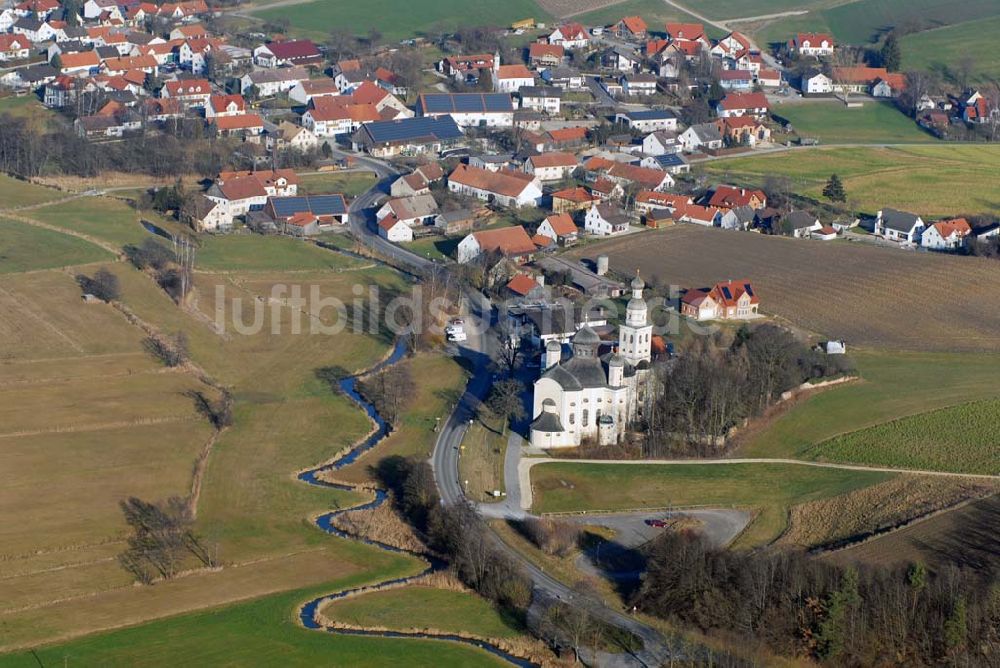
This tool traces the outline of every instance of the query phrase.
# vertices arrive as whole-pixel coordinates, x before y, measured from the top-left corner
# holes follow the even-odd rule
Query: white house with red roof
[[[582,49],[588,47],[590,43],[590,37],[582,24],[574,22],[570,22],[557,27],[547,38],[548,45],[559,45],[566,49]]]
[[[569,246],[574,244],[578,238],[578,229],[572,217],[567,213],[558,213],[549,216],[540,224],[536,231],[537,234],[550,238],[563,246]]]
[[[207,79],[183,79],[166,82],[160,92],[160,97],[175,99],[187,107],[204,107],[207,103],[212,94],[212,87]]]
[[[17,35],[5,34],[7,35],[0,35],[0,61],[6,62],[8,61],[25,59],[29,56],[31,43],[27,38]]]
[[[817,57],[822,56],[832,56],[835,49],[835,41],[829,34],[823,33],[804,32],[798,33],[788,43],[789,50],[800,55]]]
[[[232,94],[228,95],[211,95],[205,109],[206,118],[210,119],[220,117],[238,116],[246,113],[246,104],[244,98],[238,94]]]
[[[643,39],[647,36],[648,26],[646,21],[639,16],[629,16],[623,18],[612,27],[611,31],[615,36],[625,39]]]
[[[719,320],[743,320],[755,318],[759,315],[759,299],[751,283],[745,280],[729,280],[709,288],[693,289],[687,291],[681,299],[681,314],[698,321]]]
[[[540,181],[532,175],[505,169],[494,172],[460,163],[448,177],[448,188],[453,192],[510,207],[537,206],[541,201],[543,193]]]
[[[559,181],[570,175],[579,165],[576,156],[571,153],[561,152],[551,152],[529,157],[524,166],[525,172],[534,176],[543,182]]]
[[[707,49],[712,46],[706,34],[703,24],[699,23],[667,22],[665,25],[665,33],[668,41],[672,43],[682,42],[695,43],[699,44],[701,48]]]
[[[306,65],[317,64],[323,62],[323,57],[317,46],[310,39],[299,40],[275,41],[258,47],[253,50],[253,60],[256,65],[269,68],[275,68],[283,66]]]
[[[378,232],[381,237],[393,243],[404,243],[413,241],[413,230],[409,225],[402,221],[393,214],[389,214],[381,219],[378,223]]]
[[[760,92],[750,93],[729,93],[716,106],[716,114],[722,118],[737,116],[751,115],[760,118],[766,117],[769,112],[769,104],[764,93]]]
[[[500,65],[499,56],[494,60],[495,64],[493,75],[493,91],[501,93],[516,93],[523,87],[532,87],[535,83],[534,75],[525,65],[521,64]]]
[[[964,247],[973,230],[965,218],[956,218],[958,219],[943,220],[935,223],[924,230],[921,236],[921,247],[936,250],[956,250]]]

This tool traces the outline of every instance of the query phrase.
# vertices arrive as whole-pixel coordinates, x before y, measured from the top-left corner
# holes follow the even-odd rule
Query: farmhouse
[[[557,242],[563,246],[571,246],[578,240],[578,229],[571,216],[565,212],[548,216],[540,225],[537,230],[537,234],[545,236]]]
[[[399,220],[395,215],[390,214],[378,221],[378,232],[381,237],[395,243],[403,243],[413,241],[413,231],[411,227],[404,222]]]
[[[681,314],[698,321],[717,320],[748,319],[758,316],[759,300],[751,283],[745,280],[735,281],[731,280],[723,283],[718,283],[714,287],[688,290],[681,299]]]
[[[801,210],[797,210],[782,216],[780,224],[782,231],[796,238],[802,238],[810,236],[813,232],[819,232],[823,227],[818,218],[814,215]]]
[[[252,210],[261,210],[267,202],[268,197],[289,197],[297,194],[298,178],[294,171],[285,169],[254,172],[222,172],[204,195],[210,199],[224,206],[229,216],[243,215]]]
[[[648,25],[640,16],[630,16],[622,19],[614,25],[611,31],[618,38],[640,40],[647,36]]]
[[[279,223],[287,222],[294,217],[304,214],[308,214],[315,218],[319,227],[329,227],[335,224],[345,224],[348,216],[348,207],[342,194],[329,194],[327,195],[292,196],[281,197],[277,196],[268,197],[264,210],[273,220]]]
[[[543,182],[559,181],[570,175],[579,166],[576,158],[572,153],[554,152],[529,157],[524,166],[525,172],[534,176],[539,180]]]
[[[597,198],[586,189],[582,187],[573,187],[553,192],[551,198],[552,202],[551,207],[554,213],[572,213],[576,211],[589,209],[590,205]]]
[[[526,261],[535,253],[536,247],[522,225],[502,228],[475,232],[465,237],[459,244],[457,248],[457,261],[462,264],[467,263],[487,252],[496,252],[504,257],[519,261]]]
[[[584,228],[587,233],[596,236],[610,236],[622,234],[628,231],[630,223],[628,216],[619,207],[606,203],[594,203],[586,213],[584,221]]]
[[[447,56],[437,64],[438,71],[463,83],[472,85],[477,84],[483,71],[493,71],[495,59],[494,54],[477,54],[465,56]]]
[[[291,40],[273,42],[260,46],[253,50],[253,57],[254,63],[261,67],[274,68],[285,66],[304,65],[309,65],[322,63],[323,57],[316,45],[310,40]]]
[[[963,248],[972,232],[971,226],[965,218],[958,218],[949,220],[942,220],[931,225],[921,234],[921,245],[932,250],[957,250]]]
[[[546,344],[542,374],[534,384],[532,417],[530,436],[532,446],[541,448],[574,447],[588,439],[602,445],[612,445],[620,441],[628,425],[638,417],[650,371],[652,331],[648,316],[648,308],[643,297],[644,283],[637,275],[632,282],[632,297],[628,303],[625,321],[619,328],[617,351],[600,357],[601,338],[589,324],[585,324],[572,336],[572,357],[563,363],[561,344],[554,340]]]
[[[448,188],[453,192],[510,207],[535,206],[539,205],[543,194],[541,186],[537,178],[532,175],[505,169],[495,172],[461,164],[448,176]]]
[[[376,219],[380,221],[387,216],[392,216],[401,222],[411,227],[416,227],[431,223],[437,215],[438,209],[437,204],[433,196],[429,194],[424,194],[408,197],[389,199],[376,213]]]
[[[512,127],[514,114],[513,101],[508,93],[461,93],[457,94],[439,93],[421,94],[417,103],[417,116],[430,118],[450,116],[459,127]]]
[[[241,91],[245,94],[251,88],[255,89],[259,98],[269,98],[292,89],[301,82],[310,79],[308,71],[305,67],[297,66],[296,67],[269,69],[252,71],[241,78]]]
[[[767,206],[767,196],[762,190],[752,190],[726,185],[716,186],[708,200],[708,205],[722,209],[730,209],[742,206],[749,206],[754,209],[761,209]]]
[[[529,63],[535,67],[556,67],[562,64],[565,54],[564,46],[554,44],[536,43],[531,44],[528,49]]]
[[[907,212],[887,208],[878,211],[875,227],[875,234],[884,236],[888,240],[909,243],[918,243],[925,226],[920,216]]]

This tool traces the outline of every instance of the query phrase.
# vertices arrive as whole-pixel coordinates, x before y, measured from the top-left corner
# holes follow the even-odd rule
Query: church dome
[[[641,290],[645,288],[645,283],[638,273],[637,273],[636,277],[631,281],[631,288],[634,290]]]
[[[609,367],[624,367],[625,362],[624,358],[620,355],[616,353],[608,359],[608,363]]]
[[[561,352],[562,348],[561,344],[556,340],[550,340],[546,346],[546,350],[553,353],[557,352]]]
[[[599,345],[601,341],[599,336],[595,330],[588,325],[583,325],[574,335],[571,342],[575,345],[590,345],[594,346]]]

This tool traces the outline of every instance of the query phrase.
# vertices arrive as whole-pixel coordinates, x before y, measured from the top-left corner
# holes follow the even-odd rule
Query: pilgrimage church
[[[620,441],[628,426],[638,414],[650,372],[652,328],[643,294],[645,283],[638,275],[631,283],[632,297],[627,305],[625,323],[619,327],[618,350],[599,357],[600,336],[588,324],[581,327],[571,339],[572,356],[562,361],[562,347],[557,341],[547,343],[540,378],[535,381],[530,441],[533,447],[544,448],[576,447],[586,440],[602,445],[612,445]]]

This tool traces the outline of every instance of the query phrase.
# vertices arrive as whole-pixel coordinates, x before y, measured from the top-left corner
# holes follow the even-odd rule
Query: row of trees
[[[666,533],[648,548],[647,574],[631,602],[642,610],[681,625],[693,626],[703,632],[722,632],[752,646],[761,644],[771,651],[790,656],[805,656],[837,666],[906,665],[994,665],[1000,656],[1000,583],[996,570],[978,571],[949,567],[933,575],[920,565],[894,569],[842,568],[795,553],[776,552],[743,553],[711,548],[697,535]]]
[[[721,447],[730,431],[747,419],[759,415],[778,400],[782,394],[808,380],[852,371],[850,361],[842,356],[830,356],[809,348],[782,327],[766,324],[752,328],[744,325],[730,341],[721,332],[711,337],[699,337],[683,349],[670,367],[658,369],[652,388],[650,405],[646,412],[646,456],[658,456],[666,454],[713,454]]]

